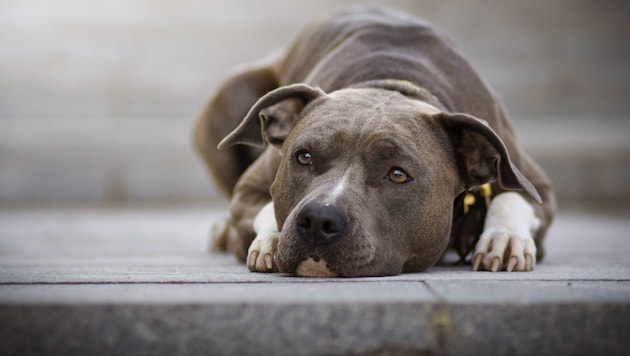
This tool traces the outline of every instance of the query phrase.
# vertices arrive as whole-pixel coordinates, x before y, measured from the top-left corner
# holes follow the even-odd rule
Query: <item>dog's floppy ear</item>
[[[442,113],[433,115],[446,130],[452,142],[461,172],[465,180],[466,188],[470,188],[496,180],[502,188],[513,190],[524,190],[538,202],[542,202],[540,196],[532,184],[518,169],[511,161],[504,143],[492,128],[484,121],[466,114],[459,114]]]
[[[266,94],[254,104],[238,127],[222,140],[218,145],[219,149],[238,144],[257,146],[262,146],[266,143],[276,146],[281,146],[297,118],[304,107],[313,100],[326,95],[321,89],[304,84],[293,84],[276,89]]]

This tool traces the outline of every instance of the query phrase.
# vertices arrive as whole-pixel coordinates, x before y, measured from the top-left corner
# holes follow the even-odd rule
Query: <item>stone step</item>
[[[13,119],[6,121],[0,136],[0,201],[7,203],[27,201],[90,201],[113,202],[144,200],[204,200],[217,196],[201,162],[196,155],[190,142],[193,119],[152,119],[128,118],[124,119]],[[630,129],[630,121],[625,118],[514,118],[517,134],[525,147],[552,178],[561,201],[630,201],[630,190],[625,188],[630,178],[630,141],[626,138]]]
[[[251,273],[230,255],[206,255],[208,226],[225,212],[225,204],[219,202],[208,206],[102,208],[98,207],[0,209],[0,350],[2,354],[64,354],[125,355],[148,354],[188,355],[203,354],[298,354],[495,354],[500,355],[625,354],[630,344],[626,336],[630,325],[630,245],[626,244],[627,210],[604,215],[575,212],[560,213],[546,240],[547,257],[530,273],[502,273],[472,272],[469,266],[438,265],[423,273],[374,278],[340,279],[308,279],[276,274]]]

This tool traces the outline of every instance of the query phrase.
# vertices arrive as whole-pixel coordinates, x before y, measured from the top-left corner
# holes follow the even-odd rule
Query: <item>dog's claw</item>
[[[514,268],[518,263],[518,258],[515,256],[511,256],[508,262],[506,269],[507,272],[511,272],[515,269]]]
[[[256,263],[258,256],[258,251],[252,251],[249,255],[247,261],[247,265],[250,271],[256,271]]]
[[[270,254],[266,254],[264,257],[265,267],[266,265],[267,270],[273,270],[273,258]]]
[[[499,257],[495,257],[492,262],[492,264],[490,270],[493,272],[497,272],[499,269],[501,261]]]
[[[526,254],[525,257],[525,271],[529,271],[533,270],[533,259],[532,255],[528,254]]]
[[[473,271],[478,271],[481,263],[483,259],[483,254],[478,254],[474,256],[473,261]]]

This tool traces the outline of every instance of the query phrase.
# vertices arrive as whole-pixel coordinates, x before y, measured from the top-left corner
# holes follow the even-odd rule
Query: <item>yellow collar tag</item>
[[[486,183],[478,187],[477,192],[479,196],[485,198],[486,207],[490,205],[490,202],[492,191],[490,183]],[[467,215],[470,209],[476,202],[476,197],[474,193],[469,192],[464,196],[463,205],[463,213]]]

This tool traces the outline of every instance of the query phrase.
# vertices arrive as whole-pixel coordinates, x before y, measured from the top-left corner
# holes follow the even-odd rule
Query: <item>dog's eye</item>
[[[309,151],[305,150],[300,150],[296,152],[296,159],[299,164],[303,166],[307,166],[311,165],[312,161],[311,153]]]
[[[392,182],[398,184],[400,184],[408,182],[413,178],[407,174],[404,170],[398,167],[393,167],[389,172],[387,176],[387,179]]]

